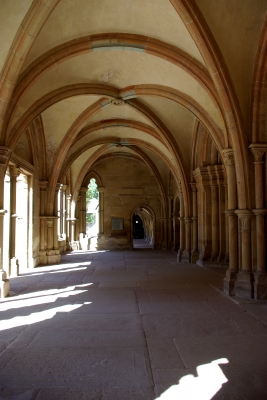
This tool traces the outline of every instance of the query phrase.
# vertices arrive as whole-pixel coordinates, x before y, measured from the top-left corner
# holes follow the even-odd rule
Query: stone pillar
[[[58,243],[58,220],[58,203],[59,205],[58,199],[58,195],[60,190],[62,186],[59,182],[56,187],[54,203],[54,215],[55,217],[53,223],[53,248],[56,255],[60,254]]]
[[[76,201],[75,214],[76,219],[75,230],[75,241],[79,242],[79,235],[81,231],[81,223],[80,216],[81,200],[81,196],[78,196]]]
[[[173,244],[173,231],[172,216],[172,212],[173,196],[168,196],[168,244],[167,248],[170,250],[172,248]]]
[[[47,249],[46,239],[47,235],[46,234],[47,229],[45,221],[45,213],[46,195],[46,191],[48,182],[46,181],[41,181],[39,182],[40,188],[40,248],[39,253],[40,259],[40,263],[45,264],[46,264],[47,261],[46,256],[46,247]]]
[[[62,234],[62,238],[64,237],[66,240],[67,225],[66,216],[67,202],[66,197],[66,193],[67,185],[63,185],[62,188],[62,204],[63,202],[62,209],[62,228],[61,230]]]
[[[71,202],[72,196],[73,195],[70,194],[66,195],[66,203],[67,201],[66,210],[66,239],[67,249],[69,250],[73,249],[71,247],[71,210]]]
[[[49,252],[53,251],[53,224],[54,218],[48,219],[49,217],[45,219],[47,231],[47,251]]]
[[[175,212],[172,216],[173,229],[174,235],[174,241],[172,251],[178,252],[179,244],[179,235],[178,228],[179,227],[175,226],[179,224],[177,222],[179,214]]]
[[[80,211],[79,215],[80,223],[80,233],[82,233],[84,238],[86,235],[86,193],[88,189],[88,187],[81,187],[80,190]]]
[[[167,250],[167,243],[168,227],[168,219],[166,218],[162,218],[163,230],[163,237],[162,246],[162,250]]]
[[[180,188],[180,217],[178,218],[180,222],[180,247],[178,251],[177,260],[177,262],[182,262],[182,258],[183,252],[185,248],[185,232],[184,213],[184,209],[183,194]]]
[[[252,271],[251,252],[251,228],[252,212],[249,210],[243,209],[245,210],[236,210],[236,215],[237,213],[241,224],[241,254],[242,262],[241,264],[242,268],[238,273],[237,278],[235,284],[235,295],[242,297],[250,298],[254,298],[254,279]]]
[[[191,251],[191,225],[192,221],[190,217],[186,217],[184,218],[185,230],[185,250],[183,251],[182,258],[182,262],[187,263],[191,262],[190,261]]]
[[[238,268],[238,236],[237,217],[235,213],[237,206],[237,193],[236,189],[237,185],[236,180],[236,176],[233,150],[229,148],[222,151],[224,157],[227,174],[228,201],[228,211],[226,211],[228,218],[229,240],[229,268],[226,272],[226,276],[224,279],[224,292],[229,295],[234,296],[235,294],[235,283],[237,278]]]
[[[7,274],[5,270],[9,268],[8,264],[4,266],[4,257],[3,253],[4,241],[4,219],[7,212],[4,208],[4,197],[5,177],[9,159],[11,151],[8,147],[4,146],[0,146],[0,298],[3,298],[9,295],[10,291],[10,283],[7,278]]]
[[[212,261],[217,260],[219,252],[219,203],[218,188],[217,184],[213,183],[211,185],[211,221],[212,225],[211,227],[212,239],[211,260]]]
[[[262,158],[267,150],[266,144],[251,144],[249,147],[253,155],[254,159],[255,185],[255,204],[256,208],[252,210],[256,217],[256,242],[257,264],[257,269],[256,273],[254,277],[255,282],[254,283],[255,297],[258,299],[267,299],[267,274],[265,262],[265,215],[267,210],[264,207],[263,180],[263,162]]]
[[[21,172],[21,170],[14,166],[10,166],[10,172],[11,194],[11,208],[10,213],[11,211],[10,232],[10,274],[13,276],[18,276],[19,272],[19,261],[16,256],[16,235],[17,213],[17,179]]]
[[[99,235],[103,235],[104,233],[104,194],[105,188],[103,187],[98,187],[99,197]]]
[[[197,194],[196,183],[192,182],[190,184],[192,191],[192,196],[193,204],[192,211],[193,215],[192,220],[192,242],[191,259],[191,263],[195,263],[198,259],[198,241],[197,222],[198,218],[197,217]]]

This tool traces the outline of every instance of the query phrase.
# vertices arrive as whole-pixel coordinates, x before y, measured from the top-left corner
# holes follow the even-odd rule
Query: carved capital
[[[101,186],[103,187],[98,187],[97,189],[99,193],[104,193],[105,189],[105,187]]]
[[[242,226],[241,230],[244,231],[250,231],[251,229],[251,222],[253,214],[250,210],[245,209],[243,210],[236,210],[235,212],[238,216],[238,217],[241,222]]]
[[[222,149],[223,158],[224,156],[224,161],[226,166],[234,166],[235,164],[234,156],[234,152],[232,148],[228,148],[223,150]]]
[[[11,166],[9,167],[10,177],[12,178],[16,178],[21,174],[22,170],[19,168],[15,166]]]
[[[40,190],[43,191],[45,191],[47,187],[48,181],[39,181]]]
[[[195,182],[191,182],[190,184],[192,192],[196,192],[197,190],[196,183]]]
[[[257,144],[251,144],[249,147],[250,150],[253,155],[254,159],[254,162],[262,162],[262,158],[267,150],[267,144],[265,143],[261,143]]]
[[[5,146],[0,146],[0,164],[2,164],[6,165],[8,162],[8,160],[11,154],[11,149]]]
[[[80,192],[82,193],[86,193],[88,191],[88,187],[80,187]]]

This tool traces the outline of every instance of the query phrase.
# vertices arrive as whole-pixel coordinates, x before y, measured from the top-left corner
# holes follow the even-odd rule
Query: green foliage
[[[97,187],[96,180],[92,178],[88,186],[88,190],[86,193],[86,204],[89,204],[92,199],[98,199],[98,192]],[[86,216],[86,223],[92,225],[94,225],[96,222],[96,214],[94,213],[87,213]]]
[[[92,199],[98,199],[98,192],[97,187],[96,180],[92,178],[88,186],[89,190],[86,193],[86,201],[87,205]]]

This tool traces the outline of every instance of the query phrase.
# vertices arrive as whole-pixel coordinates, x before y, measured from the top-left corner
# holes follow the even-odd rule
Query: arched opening
[[[97,237],[99,232],[99,195],[97,183],[95,178],[91,178],[88,185],[88,189],[86,193],[86,232],[91,241],[90,248],[92,250],[92,246],[96,246]]]
[[[140,206],[136,209],[135,209],[132,215],[132,235],[133,247],[134,249],[143,248],[154,248],[155,232],[154,234],[155,228],[155,219],[153,211],[147,206]]]
[[[144,228],[142,219],[135,213],[133,216],[132,221],[133,233],[132,231],[133,237],[133,239],[144,239]]]

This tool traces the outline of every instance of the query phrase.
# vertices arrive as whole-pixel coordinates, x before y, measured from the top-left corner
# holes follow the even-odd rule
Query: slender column
[[[71,250],[71,203],[72,195],[70,194],[69,193],[66,197],[67,204],[66,211],[66,241],[68,249]]]
[[[192,210],[193,214],[192,221],[192,242],[191,259],[191,263],[195,263],[198,259],[198,244],[197,225],[198,221],[197,214],[197,194],[196,183],[192,182],[190,184],[192,191],[192,195],[193,205]]]
[[[76,217],[75,232],[75,241],[79,242],[79,236],[81,229],[81,221],[79,217],[80,217],[81,200],[81,196],[78,196],[76,202],[75,213]]]
[[[80,211],[79,215],[80,221],[80,233],[83,233],[84,237],[86,236],[86,193],[88,189],[88,187],[81,187],[80,190]]]
[[[255,290],[255,297],[258,299],[263,299],[267,298],[267,274],[265,262],[265,215],[267,211],[264,207],[263,182],[263,162],[262,158],[267,150],[266,144],[253,144],[249,146],[254,158],[255,186],[255,204],[256,208],[252,210],[256,216],[256,242],[257,264],[257,271],[255,275],[255,282],[254,286]]]
[[[177,260],[177,262],[182,262],[182,258],[183,252],[185,248],[185,232],[184,213],[184,209],[183,194],[181,190],[180,191],[180,217],[178,218],[180,222],[180,247],[178,251]]]
[[[171,250],[179,252],[178,251],[179,241],[179,238],[178,223],[177,224],[178,216],[179,214],[175,212],[172,216],[174,217],[172,218],[173,226],[174,238],[173,249]]]
[[[54,215],[55,217],[53,221],[53,248],[55,252],[55,254],[59,254],[60,253],[58,243],[58,203],[58,197],[59,191],[62,185],[59,182],[56,186],[55,196],[54,201]]]
[[[211,206],[212,210],[211,214],[212,224],[212,248],[211,259],[212,261],[216,259],[216,261],[218,256],[219,250],[219,205],[218,186],[216,185],[211,185]]]
[[[241,297],[254,298],[254,287],[253,282],[254,282],[252,270],[251,255],[251,229],[252,211],[244,209],[246,210],[236,210],[236,215],[237,213],[241,224],[241,247],[242,267],[238,274],[237,279],[235,283],[235,294]]]
[[[190,261],[191,245],[191,225],[192,221],[190,217],[186,217],[184,218],[185,230],[185,249],[183,252],[182,258],[182,262],[187,263],[191,262]]]
[[[61,229],[62,234],[62,238],[64,237],[66,239],[67,226],[66,215],[66,211],[67,207],[66,202],[67,202],[66,197],[66,193],[67,185],[63,185],[62,188],[62,204],[63,202],[62,209],[62,231]]]
[[[102,235],[104,234],[104,196],[105,188],[103,187],[98,187],[99,197],[99,234]]]
[[[53,250],[53,218],[51,219],[45,219],[47,230],[47,251],[49,252]]]
[[[19,272],[19,261],[16,256],[16,235],[17,213],[17,179],[21,172],[21,170],[14,166],[10,166],[10,171],[11,193],[11,210],[10,239],[10,272],[12,276],[18,276]]]
[[[46,190],[48,182],[46,181],[41,181],[39,182],[40,188],[40,216],[43,217],[45,216],[46,193]],[[45,220],[44,218],[40,218],[40,250],[41,256],[44,255],[46,247],[46,234],[45,236],[46,229]]]
[[[223,154],[226,168],[227,172],[228,204],[228,210],[226,213],[228,217],[229,239],[229,268],[226,272],[226,276],[224,279],[224,292],[231,296],[235,295],[235,284],[237,276],[238,270],[238,237],[237,218],[235,212],[237,205],[236,176],[233,150],[231,148],[223,150]]]
[[[172,248],[173,242],[173,237],[172,220],[172,208],[173,196],[168,196],[168,247],[166,248],[170,249]]]

